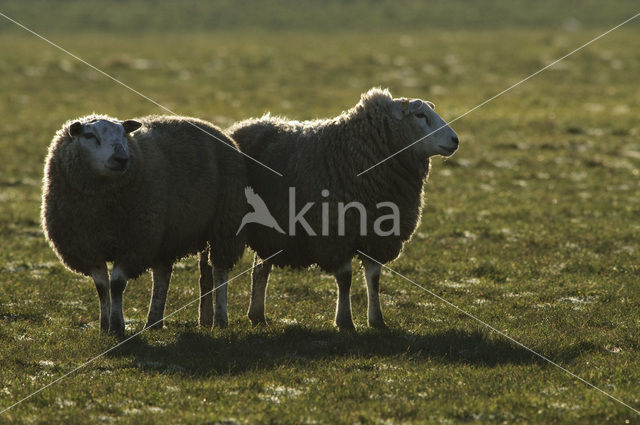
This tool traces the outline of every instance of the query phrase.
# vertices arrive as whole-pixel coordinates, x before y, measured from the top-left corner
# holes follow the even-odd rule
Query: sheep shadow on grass
[[[301,365],[313,361],[344,357],[355,358],[389,357],[404,355],[416,361],[431,359],[444,363],[457,363],[493,367],[503,364],[542,364],[546,362],[525,349],[499,336],[476,331],[452,330],[421,335],[399,330],[353,332],[343,333],[333,330],[320,330],[307,328],[295,325],[282,329],[266,329],[264,333],[244,333],[240,334],[212,332],[208,333],[187,330],[178,336],[177,340],[165,345],[151,344],[143,338],[135,338],[107,355],[114,357],[134,357],[138,368],[160,373],[177,373],[189,376],[200,376],[208,374],[236,375],[247,371],[259,369],[268,370],[283,365]],[[554,359],[568,362],[590,347],[573,347],[573,349],[560,353],[547,353]]]

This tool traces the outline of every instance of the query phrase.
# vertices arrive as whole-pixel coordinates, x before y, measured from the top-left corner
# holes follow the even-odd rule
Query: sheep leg
[[[199,321],[200,326],[207,327],[211,327],[213,323],[214,312],[213,303],[213,271],[208,259],[208,250],[204,249],[200,254],[199,260],[200,276],[200,290]]]
[[[334,273],[338,288],[338,296],[335,319],[335,325],[341,330],[351,330],[355,329],[352,319],[350,295],[350,291],[352,276],[352,269],[350,261]]]
[[[379,297],[379,285],[381,266],[380,264],[375,262],[365,260],[363,261],[364,271],[367,287],[368,301],[368,313],[367,311],[368,326],[373,328],[384,329],[387,327],[384,321],[381,309]]]
[[[213,270],[213,278],[215,295],[214,326],[225,328],[228,324],[227,301],[227,292],[228,270],[214,267]]]
[[[109,332],[109,319],[111,304],[109,290],[109,277],[106,264],[103,264],[90,272],[93,279],[100,301],[100,328],[101,332]]]
[[[153,283],[152,296],[148,313],[147,322],[144,328],[158,329],[162,329],[166,300],[169,288],[170,280],[172,272],[172,264],[160,264],[153,267],[152,270]]]
[[[254,256],[252,275],[252,282],[250,306],[249,305],[248,316],[253,326],[260,324],[266,324],[265,312],[266,292],[269,277],[272,265],[270,262],[262,262],[256,253]]]
[[[124,336],[125,325],[123,311],[123,294],[126,287],[127,279],[126,275],[120,266],[114,265],[110,280],[111,303],[110,318],[110,327],[108,331],[119,336]]]

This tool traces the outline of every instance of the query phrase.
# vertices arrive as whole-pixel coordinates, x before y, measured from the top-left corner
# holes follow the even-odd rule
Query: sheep
[[[100,329],[120,335],[125,334],[122,296],[128,279],[136,278],[148,269],[152,268],[153,292],[145,327],[161,328],[173,263],[179,258],[211,248],[208,254],[200,254],[200,269],[207,271],[209,259],[214,267],[213,275],[205,273],[200,278],[201,292],[207,295],[200,300],[200,325],[226,326],[228,319],[226,309],[226,286],[216,290],[216,308],[214,314],[211,290],[227,280],[227,273],[244,251],[246,233],[235,234],[247,208],[242,191],[247,183],[245,165],[235,143],[212,124],[195,118],[168,116],[151,116],[123,121],[104,115],[94,114],[66,122],[53,138],[46,159],[43,183],[41,219],[46,239],[64,265],[73,271],[93,278],[100,302]],[[114,262],[110,278],[106,262]]]
[[[386,328],[378,296],[381,265],[397,258],[419,222],[422,206],[422,188],[427,179],[431,155],[450,156],[458,149],[458,135],[435,113],[433,104],[419,99],[394,99],[388,90],[373,88],[361,96],[360,102],[353,108],[332,119],[298,122],[268,115],[235,123],[225,131],[238,143],[242,152],[283,173],[282,178],[253,163],[247,163],[248,183],[266,204],[270,213],[287,232],[255,222],[247,224],[249,246],[255,251],[251,301],[248,314],[252,324],[265,323],[265,300],[267,283],[272,266],[306,268],[314,264],[334,275],[339,290],[334,324],[341,329],[353,329],[350,299],[353,257],[358,256],[363,263],[368,295],[368,326],[376,328]],[[387,157],[386,161],[360,175],[362,171]],[[283,249],[280,253],[265,262],[259,261]]]

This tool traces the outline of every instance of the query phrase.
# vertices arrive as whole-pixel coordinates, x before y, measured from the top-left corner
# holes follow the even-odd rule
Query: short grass
[[[452,160],[434,159],[422,222],[401,258],[388,266],[634,407],[640,409],[640,151],[638,115],[640,108],[640,59],[634,46],[640,34],[637,22],[610,35],[453,124],[463,144]],[[252,329],[245,315],[250,292],[247,274],[230,283],[230,328],[199,330],[195,305],[167,319],[165,330],[144,333],[1,415],[0,423],[328,423],[639,423],[640,416],[393,274],[383,273],[382,301],[389,332],[366,330],[366,293],[360,272],[355,277],[352,295],[356,333],[340,333],[332,327],[336,289],[331,277],[316,269],[309,271],[275,270],[269,290],[268,327]],[[375,85],[389,87],[395,95],[431,99],[445,120],[459,115],[617,23],[611,16],[630,16],[638,11],[620,6],[592,25],[538,26],[531,24],[513,28],[390,28],[384,31],[308,29],[251,30],[148,32],[89,31],[53,33],[52,40],[176,112],[206,118],[224,126],[236,120],[270,111],[300,119],[334,115],[356,103],[360,93]],[[46,244],[38,223],[43,158],[52,135],[65,119],[95,111],[125,118],[163,111],[36,38],[5,28],[0,36],[0,153],[0,409],[7,407],[116,344],[116,338],[98,335],[98,300],[91,282],[64,269]],[[198,296],[196,262],[190,257],[177,265],[166,311],[170,313]],[[129,335],[142,328],[150,295],[149,276],[130,282],[124,300]],[[234,274],[250,268],[252,254],[248,250]],[[46,32],[47,20],[41,15],[37,29]]]

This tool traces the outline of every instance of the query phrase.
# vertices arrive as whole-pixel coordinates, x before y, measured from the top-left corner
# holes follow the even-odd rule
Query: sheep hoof
[[[145,324],[145,328],[143,329],[157,330],[161,330],[163,327],[163,321],[161,320],[159,321],[149,321]]]
[[[255,320],[250,318],[251,323],[252,327],[261,327],[266,326],[268,325],[266,319],[264,318],[259,319],[255,319]]]
[[[113,335],[121,337],[124,336],[125,332],[125,324],[123,318],[116,316],[111,316],[110,322],[109,333]]]
[[[223,329],[227,327],[228,325],[228,320],[225,318],[214,318],[214,321],[213,326],[216,327]]]
[[[125,333],[124,324],[121,325],[123,326],[114,326],[113,323],[109,330],[109,333],[112,335],[119,337],[123,337]]]
[[[253,327],[260,325],[266,325],[267,323],[264,313],[253,313],[251,312],[247,314],[247,315]]]
[[[355,331],[355,327],[352,321],[346,321],[342,322],[336,322],[335,324],[341,332],[342,331]]]
[[[388,327],[384,321],[385,320],[380,319],[379,321],[369,321],[368,324],[369,327],[372,328],[383,330],[387,330],[389,328]]]

